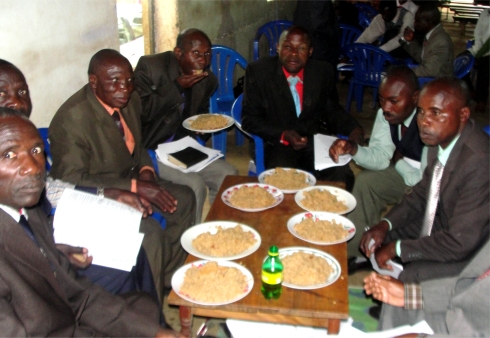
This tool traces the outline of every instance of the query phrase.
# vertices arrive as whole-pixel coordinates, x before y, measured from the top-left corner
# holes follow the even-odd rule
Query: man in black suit
[[[243,107],[243,129],[264,138],[266,168],[285,167],[297,168],[313,172],[318,179],[333,181],[344,182],[348,191],[353,188],[354,176],[348,165],[330,168],[320,171],[314,170],[314,158],[313,135],[317,133],[345,135],[357,143],[363,144],[363,131],[354,118],[348,114],[339,104],[332,66],[326,62],[309,59],[313,50],[310,46],[310,39],[306,30],[298,26],[294,26],[282,32],[277,49],[278,56],[266,58],[249,64],[246,70]]]

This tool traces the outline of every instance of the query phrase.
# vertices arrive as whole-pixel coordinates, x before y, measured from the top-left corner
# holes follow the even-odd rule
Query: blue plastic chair
[[[256,135],[251,134],[243,130],[241,124],[242,120],[241,118],[242,112],[242,108],[243,94],[241,94],[235,101],[232,107],[232,116],[235,121],[235,125],[244,133],[253,139],[255,143],[255,158],[254,163],[255,161],[256,170],[255,175],[257,176],[265,170],[264,153],[264,146],[262,138]]]
[[[371,21],[371,19],[364,13],[360,11],[359,10],[358,21],[359,19],[359,24],[363,29],[364,30],[370,25]]]
[[[45,160],[46,158],[45,167],[45,168],[48,173],[50,169],[52,164],[52,158],[50,150],[50,144],[48,139],[49,129],[47,128],[38,128],[38,132],[43,140],[44,144]]]
[[[220,45],[212,45],[211,71],[215,74],[219,82],[218,87],[210,99],[210,111],[213,113],[222,113],[231,116],[231,108],[235,100],[233,91],[234,83],[234,75],[236,64],[245,69],[247,66],[247,61],[236,51],[228,47]],[[226,156],[226,147],[227,131],[223,130],[212,135],[213,148],[220,150]],[[244,136],[239,132],[235,132],[235,140],[237,145],[243,145],[244,141]]]
[[[395,62],[395,59],[388,53],[378,48],[368,44],[353,43],[345,47],[346,56],[351,59],[354,65],[354,75],[350,83],[347,101],[346,109],[349,113],[353,95],[355,95],[355,98],[358,112],[362,111],[362,105],[365,85],[366,86],[375,88],[373,93],[374,101],[377,102],[378,92],[378,88],[383,76],[382,73],[387,65]]]
[[[464,54],[466,55],[459,56],[454,59],[454,65],[453,63],[454,71],[454,77],[461,79],[469,73],[473,67],[475,60],[475,58],[471,55]],[[418,79],[420,87],[427,83],[436,78],[434,77],[419,77]]]
[[[345,55],[344,47],[356,41],[362,33],[358,28],[348,25],[344,24],[340,24],[341,34],[341,39],[340,43],[341,47],[341,51],[339,59],[343,58]],[[337,67],[338,72],[351,72],[355,69],[353,65],[343,65],[345,66]]]
[[[369,20],[370,21],[377,15],[380,13],[373,7],[367,4],[358,3],[354,5],[358,8],[359,12],[359,13],[363,13]]]
[[[283,20],[275,20],[267,23],[261,26],[257,31],[253,40],[253,59],[254,61],[259,59],[259,41],[264,34],[268,42],[269,50],[269,56],[273,56],[277,54],[276,45],[282,32],[293,25],[293,21]]]

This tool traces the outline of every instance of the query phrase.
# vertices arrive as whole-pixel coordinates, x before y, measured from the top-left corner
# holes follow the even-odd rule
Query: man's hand
[[[104,189],[104,196],[108,198],[112,199],[127,205],[143,213],[143,218],[145,218],[153,213],[152,207],[150,202],[149,202],[144,198],[140,197],[136,194],[131,192],[119,189],[109,189]]]
[[[368,257],[370,257],[371,253],[375,252],[377,248],[381,246],[384,241],[386,234],[389,229],[389,225],[387,221],[383,220],[376,225],[372,227],[367,231],[363,235],[360,242],[360,248],[363,253]],[[374,240],[374,244],[370,247],[369,245],[372,238]]]
[[[338,163],[339,156],[342,155],[347,154],[354,155],[356,154],[358,149],[358,145],[353,141],[347,140],[337,139],[332,145],[329,150],[329,155],[332,159],[334,162]]]
[[[409,27],[407,26],[404,31],[404,36],[405,40],[409,42],[413,41],[415,35],[413,30]]]
[[[202,80],[209,75],[208,74],[207,72],[201,72],[203,73],[189,75],[183,74],[179,77],[176,79],[180,86],[185,89],[193,87],[194,85]]]
[[[75,247],[65,244],[56,244],[56,249],[65,255],[71,264],[77,268],[81,269],[85,269],[92,263],[93,257],[88,255],[88,249],[80,247]]]
[[[187,338],[187,337],[175,331],[167,329],[159,328],[159,329],[155,335],[155,338]]]
[[[137,180],[137,195],[142,198],[157,206],[161,211],[166,212],[173,213],[176,209],[177,201],[171,194],[158,184],[145,181]]]
[[[373,272],[364,279],[364,289],[367,295],[372,295],[376,299],[382,302],[393,306],[402,307],[404,306],[404,301],[405,291],[404,284],[398,280],[390,276],[386,276],[377,274],[378,273]]]
[[[380,247],[382,248],[377,249],[375,258],[378,265],[381,269],[386,269],[392,271],[393,271],[393,267],[392,266],[387,264],[387,261],[396,257],[396,242],[391,242],[387,244]]]
[[[306,147],[307,145],[308,138],[300,135],[295,131],[294,130],[290,130],[288,131],[284,131],[283,134],[285,141],[289,142],[289,145],[295,150],[300,150]]]

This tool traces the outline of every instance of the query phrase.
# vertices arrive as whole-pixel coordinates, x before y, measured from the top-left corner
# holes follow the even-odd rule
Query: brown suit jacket
[[[122,115],[132,133],[135,140],[135,146],[133,154],[129,152],[114,121],[97,99],[88,84],[87,84],[64,103],[58,110],[50,124],[49,133],[53,163],[50,174],[54,179],[61,179],[77,185],[124,189],[130,191],[132,178],[137,178],[141,168],[145,166],[153,166],[146,149],[143,148],[141,140],[141,107],[138,94],[133,93],[126,107],[120,110]]]
[[[152,321],[143,314],[131,309],[122,298],[110,294],[83,277],[78,277],[70,267],[68,260],[56,250],[52,234],[53,231],[40,207],[28,210],[29,222],[39,245],[30,239],[20,225],[8,214],[0,209],[0,335],[9,337],[30,336],[91,336],[95,335],[126,336],[154,336],[158,328],[158,321]]]

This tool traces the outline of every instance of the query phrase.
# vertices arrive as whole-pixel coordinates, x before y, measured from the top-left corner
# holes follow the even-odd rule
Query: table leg
[[[329,335],[334,334],[338,334],[340,329],[340,319],[329,319],[328,322],[327,332]]]
[[[179,314],[181,326],[181,334],[185,336],[190,338],[192,333],[191,334],[192,316],[192,308],[184,306],[180,306],[179,310]]]

